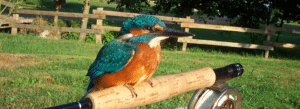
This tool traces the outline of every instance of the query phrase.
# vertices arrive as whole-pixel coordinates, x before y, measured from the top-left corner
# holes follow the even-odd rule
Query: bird
[[[161,59],[161,47],[160,42],[170,37],[181,37],[194,36],[194,34],[173,29],[167,28],[165,24],[158,18],[154,16],[150,15],[138,15],[124,21],[119,34],[119,37],[103,46],[98,53],[96,58],[89,68],[86,76],[90,77],[89,83],[87,87],[87,91],[86,95],[93,92],[116,86],[124,86],[128,88],[132,94],[132,97],[138,97],[133,87],[135,85],[144,82],[148,82],[153,88],[153,83],[149,79],[153,74],[158,67]]]

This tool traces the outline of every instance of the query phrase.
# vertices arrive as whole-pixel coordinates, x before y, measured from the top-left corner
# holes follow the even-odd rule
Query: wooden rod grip
[[[99,91],[88,94],[85,98],[90,99],[92,103],[93,109],[105,109],[110,108],[114,109],[119,108],[127,108],[140,106],[164,100],[172,97],[189,91],[212,86],[216,80],[216,76],[214,70],[208,67],[204,67],[206,68],[202,68],[186,72],[168,75],[159,76],[151,78],[150,80],[153,84],[153,88],[149,83],[143,82],[134,86],[133,87],[137,93],[137,97],[135,98],[132,97],[132,94],[129,89],[124,86],[118,86],[109,88]]]

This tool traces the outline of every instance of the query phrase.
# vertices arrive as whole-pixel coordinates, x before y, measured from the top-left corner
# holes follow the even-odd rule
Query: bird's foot
[[[151,87],[153,87],[153,83],[149,80],[148,79],[144,81],[151,85]]]
[[[124,85],[124,86],[129,89],[132,94],[132,98],[137,98],[137,94],[133,87],[131,85],[127,84]]]

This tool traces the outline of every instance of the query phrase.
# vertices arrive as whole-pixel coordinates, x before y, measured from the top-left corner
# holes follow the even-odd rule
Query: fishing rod
[[[86,96],[84,100],[76,102],[48,108],[47,109],[84,109],[107,108],[127,108],[140,106],[149,104],[167,99],[189,91],[198,89],[193,96],[192,100],[190,101],[189,108],[201,108],[201,103],[204,102],[199,100],[205,91],[212,91],[216,92],[216,95],[222,97],[225,92],[237,91],[225,85],[225,82],[229,80],[242,75],[244,71],[243,65],[236,63],[235,64],[231,64],[224,67],[214,69],[207,67],[202,68],[186,72],[173,74],[154,77],[149,80],[153,83],[153,87],[146,83],[143,83],[133,86],[138,96],[135,98],[132,97],[132,93],[124,86],[118,86],[109,88],[96,92],[90,93]],[[241,100],[228,99],[228,102],[224,103],[223,107],[229,106],[233,107],[237,101],[240,106],[236,107],[241,109]],[[238,90],[236,94],[240,96]],[[216,99],[212,104],[216,104]],[[196,104],[200,103],[200,107]],[[208,107],[210,108],[215,105]],[[231,109],[236,109],[235,107]]]

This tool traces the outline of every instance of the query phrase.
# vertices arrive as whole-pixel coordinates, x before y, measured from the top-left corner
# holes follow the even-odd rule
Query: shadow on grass
[[[241,55],[259,55],[264,58],[265,50],[251,49],[240,48],[228,47],[217,46],[207,45],[189,44],[188,43],[187,49],[194,51],[193,49],[202,49],[204,51],[208,52],[217,51],[221,51],[223,53],[235,53]],[[277,47],[276,48],[275,46],[274,51],[270,51],[269,56],[269,57],[277,59],[287,59],[296,60],[300,60],[300,58],[298,54],[300,54],[300,51],[297,49],[292,49]],[[181,48],[180,46],[179,48]]]
[[[230,47],[216,46],[210,45],[192,44],[188,44],[187,49],[188,52],[204,52],[202,51],[209,52],[219,52],[227,54],[228,53],[233,53],[238,54],[242,56],[249,56],[247,55],[259,56],[263,58],[264,58],[265,50],[257,49],[252,49],[240,48]],[[300,53],[299,49],[292,49],[277,47],[276,48],[275,46],[274,51],[270,51],[269,56],[271,58],[279,59],[283,59],[300,60],[300,58],[298,54],[300,54]],[[165,49],[172,50],[176,50],[181,51],[182,47],[182,43],[178,43],[176,38],[171,38],[169,39],[168,39],[163,42],[162,43],[162,48]]]

